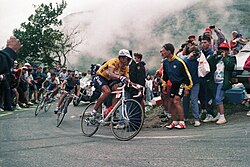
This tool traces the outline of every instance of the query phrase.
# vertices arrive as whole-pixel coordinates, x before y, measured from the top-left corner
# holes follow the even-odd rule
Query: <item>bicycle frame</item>
[[[121,111],[123,119],[127,120],[128,122],[129,120],[127,113],[126,108],[124,104],[125,100],[126,100],[125,93],[125,88],[126,84],[125,84],[122,86],[117,88],[118,90],[110,92],[113,94],[120,95],[121,92],[121,97],[110,112],[109,111],[108,115],[104,118],[104,112],[102,109],[102,118],[103,118],[105,119],[100,120],[100,123],[104,122],[108,122],[108,121],[112,114],[115,110],[113,109],[115,109],[121,104],[119,103],[123,104],[120,106],[122,106]],[[135,89],[139,89],[139,87],[140,85],[132,83],[131,82],[132,87],[137,88]],[[133,96],[135,97],[139,97],[141,94],[141,92],[138,93],[140,94]],[[144,88],[143,90],[144,93]],[[141,87],[143,88],[145,87]]]

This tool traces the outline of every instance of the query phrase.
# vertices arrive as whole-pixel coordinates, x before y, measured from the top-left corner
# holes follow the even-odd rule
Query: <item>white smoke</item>
[[[77,48],[86,55],[105,58],[117,56],[118,55],[111,55],[110,49],[118,42],[124,48],[131,49],[135,52],[139,52],[144,53],[148,48],[161,47],[168,39],[168,34],[164,34],[164,40],[160,40],[152,34],[152,29],[154,25],[164,17],[168,15],[179,11],[200,1],[198,0],[189,0],[188,2],[184,0],[172,1],[174,0],[157,0],[153,1],[149,0],[115,0],[117,1],[107,0],[101,3],[100,1],[94,5],[86,9],[83,9],[82,12],[76,13],[74,15],[70,15],[64,18],[65,26],[73,27],[79,25],[79,28],[84,35],[84,43]]]

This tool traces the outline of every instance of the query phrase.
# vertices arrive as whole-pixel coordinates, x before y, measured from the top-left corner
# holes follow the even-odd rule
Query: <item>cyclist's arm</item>
[[[114,73],[114,68],[110,67],[108,68],[109,74],[109,76],[111,80],[118,79],[120,79],[120,75]]]
[[[42,88],[44,88],[44,84],[49,81],[45,80],[46,81],[42,82]]]

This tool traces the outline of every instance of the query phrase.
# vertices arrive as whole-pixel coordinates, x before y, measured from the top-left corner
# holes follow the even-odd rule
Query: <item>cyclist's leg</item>
[[[101,96],[98,99],[96,103],[92,113],[91,114],[91,115],[95,115],[96,114],[98,109],[105,99],[108,98],[109,94],[110,96],[111,90],[108,85],[109,83],[109,81],[103,77],[102,77],[98,75],[97,75],[94,80],[94,82],[96,89],[97,89],[101,92],[102,92]]]
[[[70,92],[70,96],[68,104],[70,104],[73,98],[72,93],[73,95],[75,90],[73,89],[68,92]]]
[[[108,98],[109,94],[110,96],[111,91],[108,85],[103,85],[101,89],[102,94],[101,95],[98,99],[94,108],[95,111],[97,111],[99,107],[106,98]]]
[[[54,112],[56,115],[58,111],[61,106],[62,103],[64,98],[64,97],[67,95],[63,92],[60,97],[59,101],[55,110],[54,111]]]

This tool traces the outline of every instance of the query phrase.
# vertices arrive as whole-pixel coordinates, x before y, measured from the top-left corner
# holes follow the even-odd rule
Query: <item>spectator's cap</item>
[[[212,29],[210,28],[205,28],[205,32],[212,32]]]
[[[240,33],[239,32],[236,36],[236,38],[241,37],[242,37],[242,34]]]
[[[24,70],[28,70],[29,69],[25,66],[21,68]]]
[[[29,63],[25,63],[24,66],[28,67],[32,67],[31,66]]]
[[[229,50],[229,48],[230,48],[228,43],[226,42],[224,42],[219,45],[219,49],[225,50]]]
[[[187,38],[190,40],[191,39],[195,39],[195,35],[191,35]]]
[[[35,65],[34,63],[33,68],[38,68],[39,67],[36,63]]]
[[[15,59],[14,64],[15,65],[19,64],[18,63]]]
[[[118,55],[120,56],[118,57],[127,57],[131,59],[132,59],[132,56],[131,56],[129,51],[126,49],[122,49],[120,50]]]
[[[238,34],[238,32],[236,31],[232,31],[231,35],[232,34]]]

